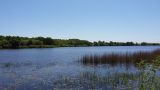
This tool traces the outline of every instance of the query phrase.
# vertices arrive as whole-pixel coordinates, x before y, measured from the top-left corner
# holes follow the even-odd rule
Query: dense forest
[[[88,46],[144,46],[151,45],[149,46],[156,45],[160,45],[160,43],[148,43],[144,42],[140,43],[128,42],[111,42],[113,41],[107,42],[103,41],[91,42],[86,40],[72,39],[53,39],[49,37],[36,37],[30,38],[26,37],[12,36],[0,36],[0,47],[1,49],[18,48],[45,48],[62,47],[71,47]]]

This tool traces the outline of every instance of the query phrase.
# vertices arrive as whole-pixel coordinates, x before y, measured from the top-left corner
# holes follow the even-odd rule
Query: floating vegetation
[[[155,50],[151,52],[147,52],[143,51],[132,53],[123,53],[119,54],[115,53],[110,54],[96,55],[86,55],[81,58],[80,61],[81,62],[85,65],[92,65],[105,64],[109,64],[113,65],[120,64],[135,64],[141,61],[142,60],[144,60],[148,62],[152,62],[154,58],[160,55],[160,49],[156,49],[158,50]]]
[[[109,55],[106,54],[102,55],[87,55],[81,59],[82,65],[93,65],[93,66],[93,67],[87,67],[83,68],[83,66],[78,67],[78,69],[74,67],[67,67],[72,64],[61,64],[63,65],[67,65],[61,69],[59,69],[58,64],[55,62],[50,62],[42,63],[29,61],[17,62],[10,62],[0,63],[0,67],[1,72],[0,77],[0,90],[40,90],[38,89],[47,90],[159,90],[160,86],[160,55],[160,51],[159,49],[151,52],[145,52],[127,53],[119,54],[113,53]],[[133,68],[135,65],[137,70],[133,69],[129,69],[124,71],[120,69],[119,68],[118,64],[134,64]],[[117,67],[116,68],[111,66],[103,68],[106,64],[117,65]],[[100,64],[105,64],[104,66]],[[60,73],[61,70],[65,70],[61,72]],[[15,67],[19,67],[20,68],[15,68]],[[94,66],[95,65],[99,65],[98,66]],[[75,70],[73,69],[71,68],[75,68]],[[78,70],[82,68],[82,70]],[[77,72],[73,71],[77,70]],[[124,69],[123,66],[122,69]],[[66,70],[67,72],[64,71]]]
[[[144,61],[143,60],[138,63],[137,64],[139,68],[139,72],[135,73],[117,73],[105,75],[104,76],[93,72],[84,72],[79,75],[79,76],[72,78],[74,77],[64,77],[54,83],[55,86],[59,86],[54,88],[63,89],[82,89],[89,90],[87,89],[94,90],[123,90],[158,90],[160,87],[160,76],[156,74],[159,71],[160,67],[160,57],[156,57],[158,58],[154,59],[154,63],[148,63]]]
[[[149,63],[143,60],[136,64],[139,69],[138,68],[139,71],[135,73],[123,72],[119,72],[104,74],[103,75],[95,72],[91,71],[82,72],[78,74],[73,76],[67,75],[62,75],[56,78],[44,79],[31,75],[27,75],[27,77],[19,78],[21,80],[16,80],[14,86],[14,87],[8,85],[7,88],[11,88],[17,90],[22,90],[20,89],[26,90],[45,89],[50,90],[54,89],[55,90],[158,90],[160,87],[160,76],[158,75],[157,74],[160,68],[160,57],[156,57],[158,58],[155,58],[153,63]]]

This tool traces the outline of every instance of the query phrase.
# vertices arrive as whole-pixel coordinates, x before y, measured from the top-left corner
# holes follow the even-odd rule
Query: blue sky
[[[149,42],[160,42],[160,0],[0,0],[0,35],[14,35],[31,37],[36,36],[40,36],[58,38],[66,39],[71,38],[76,38],[88,40],[93,41],[101,40],[108,41],[124,41],[122,42],[129,41],[140,42],[144,41]]]

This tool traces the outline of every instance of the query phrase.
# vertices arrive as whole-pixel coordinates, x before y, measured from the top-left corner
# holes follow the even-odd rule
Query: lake
[[[10,89],[23,90],[21,89],[29,90],[33,90],[41,88],[42,89],[52,89],[59,86],[55,86],[55,82],[53,81],[56,81],[66,76],[66,77],[70,77],[77,78],[74,76],[76,76],[84,72],[93,72],[99,75],[105,75],[115,73],[121,73],[125,72],[134,73],[138,71],[136,67],[133,65],[128,66],[128,67],[121,65],[117,65],[113,67],[110,65],[106,64],[93,66],[91,65],[85,65],[79,62],[79,61],[84,55],[95,54],[99,55],[115,53],[125,53],[127,52],[132,53],[140,51],[150,52],[160,48],[160,46],[111,46],[105,47],[69,47],[53,48],[33,49],[5,49],[0,50],[0,88],[1,90],[6,89]],[[85,89],[82,87],[78,89]]]

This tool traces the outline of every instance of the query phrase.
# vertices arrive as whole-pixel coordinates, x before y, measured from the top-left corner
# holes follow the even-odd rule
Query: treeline
[[[14,48],[44,48],[61,47],[71,47],[88,46],[138,46],[155,45],[160,45],[159,43],[147,43],[145,42],[141,43],[125,42],[126,43],[122,42],[111,42],[113,41],[108,42],[102,41],[94,42],[90,42],[86,40],[72,39],[53,39],[49,37],[38,37],[30,38],[26,37],[12,36],[0,36],[0,47],[1,49]]]

